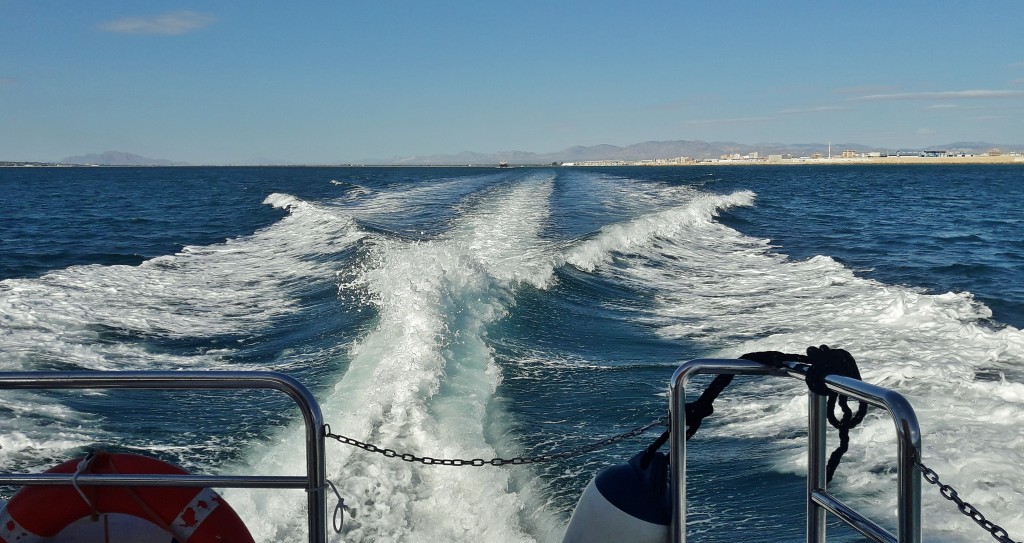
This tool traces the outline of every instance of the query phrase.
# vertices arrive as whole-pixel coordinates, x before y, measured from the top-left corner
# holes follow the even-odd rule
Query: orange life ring
[[[16,493],[0,512],[0,543],[26,543],[48,540],[68,529],[70,533],[83,529],[92,521],[102,521],[101,533],[111,534],[110,542],[123,539],[110,531],[111,519],[133,519],[136,525],[147,524],[165,532],[171,541],[182,543],[254,543],[253,539],[245,525],[230,506],[210,488],[182,487],[61,486],[26,486]],[[139,474],[188,474],[182,468],[156,459],[134,454],[113,454],[98,452],[89,457],[71,460],[51,469],[46,473]]]

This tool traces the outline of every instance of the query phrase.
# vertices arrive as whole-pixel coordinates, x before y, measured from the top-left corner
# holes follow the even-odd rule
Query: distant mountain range
[[[763,156],[772,155],[813,156],[816,152],[826,156],[829,152],[829,143],[791,144],[774,143],[744,144],[733,142],[708,142],[699,140],[689,141],[651,141],[622,147],[611,145],[575,146],[553,153],[538,153],[519,151],[509,151],[489,153],[464,152],[452,155],[434,155],[380,159],[368,159],[359,163],[370,165],[487,165],[506,161],[512,164],[542,164],[607,160],[633,161],[687,157],[698,159],[716,158],[733,154],[748,155],[756,152]],[[996,148],[1006,151],[1017,151],[1024,148],[1023,144],[995,144],[987,142],[954,142],[946,145],[912,149],[877,147],[851,143],[831,143],[831,153],[836,157],[846,149],[861,153],[879,151],[884,152],[938,150],[956,151],[971,154],[981,154]]]
[[[108,151],[100,154],[91,154],[67,157],[59,162],[63,164],[84,165],[125,166],[187,166],[191,164],[184,162],[178,162],[162,159],[152,159],[129,153],[114,151]]]

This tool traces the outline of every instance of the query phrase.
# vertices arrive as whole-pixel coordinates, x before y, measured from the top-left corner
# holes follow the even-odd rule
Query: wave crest
[[[597,236],[571,249],[565,256],[566,262],[583,271],[591,272],[600,265],[610,262],[613,254],[627,252],[648,246],[658,238],[673,238],[688,230],[710,225],[721,211],[734,207],[752,206],[756,195],[751,191],[739,191],[728,195],[698,194],[687,204],[637,218],[628,222],[609,225],[601,228]]]

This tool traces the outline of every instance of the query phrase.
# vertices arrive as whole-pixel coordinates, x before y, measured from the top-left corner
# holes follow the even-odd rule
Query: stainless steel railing
[[[283,392],[295,402],[303,416],[305,427],[306,476],[219,476],[203,475],[85,474],[77,476],[76,483],[81,486],[141,486],[302,489],[307,493],[309,543],[326,543],[326,502],[325,439],[323,418],[319,405],[309,390],[292,377],[274,372],[204,371],[117,371],[113,372],[24,372],[0,373],[0,389],[268,389]],[[74,474],[20,474],[0,473],[0,485],[71,485]]]
[[[921,433],[915,412],[907,400],[896,392],[847,377],[827,376],[825,382],[829,389],[886,410],[896,424],[897,442],[897,536],[893,535],[828,492],[826,486],[826,397],[809,391],[808,438],[807,513],[806,539],[808,543],[825,543],[825,513],[832,513],[871,540],[882,543],[921,543],[921,473],[915,462],[921,456]],[[780,369],[752,361],[728,359],[699,359],[684,363],[675,372],[670,387],[671,440],[670,447],[673,502],[672,542],[684,543],[686,539],[686,458],[685,421],[686,385],[697,374],[726,374],[788,376],[804,380],[808,365],[793,362]]]

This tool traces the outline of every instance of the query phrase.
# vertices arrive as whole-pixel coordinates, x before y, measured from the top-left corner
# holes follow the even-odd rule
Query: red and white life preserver
[[[230,506],[210,488],[176,487],[62,486],[31,486],[20,489],[0,511],[0,543],[27,543],[42,541],[80,540],[82,535],[95,532],[104,541],[175,541],[179,543],[253,543],[253,539],[245,525]],[[182,468],[156,459],[134,454],[113,454],[98,452],[89,459],[75,459],[50,469],[46,473],[137,474],[188,474]]]

